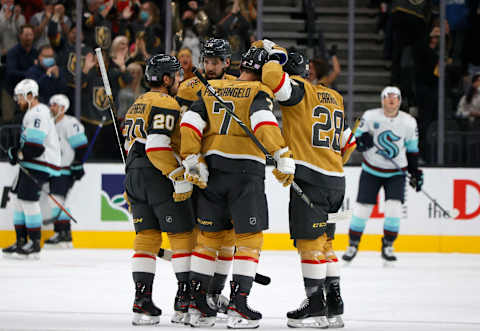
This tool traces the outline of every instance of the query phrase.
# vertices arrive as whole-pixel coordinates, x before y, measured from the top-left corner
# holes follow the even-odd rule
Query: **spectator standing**
[[[38,48],[43,45],[50,43],[50,39],[58,38],[59,34],[66,34],[68,31],[72,23],[69,17],[65,15],[65,7],[57,0],[47,0],[45,3],[45,7],[43,11],[35,14],[31,19],[30,23],[35,27],[35,47]]]
[[[55,60],[55,54],[53,48],[49,45],[44,45],[40,47],[37,61],[33,66],[29,68],[26,74],[26,77],[34,80],[39,84],[39,101],[47,105],[52,95],[60,93],[65,93],[67,88],[67,83],[65,75],[60,69]]]
[[[195,76],[193,73],[194,66],[192,57],[192,53],[190,49],[188,48],[182,48],[178,53],[178,59],[182,67],[183,71],[183,80],[186,80],[190,78]],[[198,66],[198,60],[197,63],[195,66]]]
[[[321,84],[327,87],[331,87],[334,82],[340,73],[341,69],[336,53],[337,48],[336,45],[333,45],[330,51],[331,59],[331,68],[329,63],[326,59],[320,58],[315,58],[310,61],[309,71],[309,75],[308,79],[313,85],[317,85]]]
[[[2,5],[0,12],[0,54],[2,57],[6,55],[7,51],[13,47],[18,43],[17,39],[21,26],[25,24],[25,18],[21,11],[21,7],[18,5],[14,5],[14,0],[1,0],[0,4]]]
[[[127,69],[128,73],[132,76],[132,81],[124,88],[120,90],[118,97],[119,106],[118,111],[118,117],[120,121],[124,118],[126,113],[137,97],[146,92],[145,88],[142,86],[143,70],[142,66],[135,62],[128,64]]]
[[[103,49],[107,49],[110,48],[112,40],[112,23],[107,18],[114,4],[114,0],[108,0],[105,4],[103,0],[87,0],[87,9],[83,16],[83,30],[85,38],[85,44],[90,47],[93,48],[99,47]]]

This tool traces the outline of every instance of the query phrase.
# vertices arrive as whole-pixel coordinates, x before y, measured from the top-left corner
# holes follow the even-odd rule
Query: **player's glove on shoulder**
[[[364,132],[361,136],[357,137],[356,136],[357,151],[362,152],[364,152],[368,150],[374,146],[374,143],[373,138],[371,134],[367,132]]]
[[[270,60],[277,61],[280,65],[284,65],[287,62],[288,58],[288,54],[285,48],[283,48],[279,46],[272,41],[267,39],[263,39],[263,40],[256,41],[251,45],[258,48],[262,48],[266,50],[269,55],[269,62]]]
[[[185,176],[186,180],[199,187],[204,190],[207,186],[208,178],[209,174],[207,166],[203,157],[199,154],[192,154],[188,155],[186,159],[181,162],[185,168]]]
[[[419,169],[414,169],[416,170],[411,170],[409,171],[410,175],[409,182],[410,186],[416,190],[417,192],[421,191],[423,185],[424,179],[423,175],[423,171]]]
[[[276,168],[272,171],[277,180],[285,187],[289,185],[293,182],[294,178],[295,168],[295,163],[293,157],[293,153],[286,147],[276,151],[273,156],[277,163]]]
[[[168,177],[172,182],[174,189],[173,196],[174,202],[179,202],[184,201],[191,197],[193,190],[193,186],[190,182],[185,179],[185,168],[181,166],[171,172]]]

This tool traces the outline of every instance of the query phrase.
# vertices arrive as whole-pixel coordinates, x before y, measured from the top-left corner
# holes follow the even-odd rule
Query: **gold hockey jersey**
[[[134,103],[129,109],[125,117],[125,125],[123,130],[123,134],[125,138],[125,147],[128,153],[127,162],[127,168],[135,164],[135,166],[154,166],[166,175],[180,166],[175,154],[178,154],[180,145],[180,129],[179,124],[180,112],[180,108],[176,100],[168,94],[160,92],[147,92],[136,99]]]
[[[225,108],[206,88],[202,87],[199,94],[199,98],[184,115],[181,122],[181,155],[183,159],[190,154],[202,153],[206,160],[209,168],[214,168],[229,172],[240,172],[256,174],[265,177],[265,156]],[[220,80],[213,80],[209,82],[217,93],[264,146],[269,153],[273,153],[286,145],[273,112],[272,92],[269,88],[258,81]]]
[[[183,113],[188,109],[194,101],[198,99],[198,95],[197,94],[199,90],[203,87],[203,84],[199,81],[197,77],[193,77],[186,80],[181,83],[177,92],[176,99],[180,105]],[[228,74],[224,74],[223,79],[230,80],[236,80],[237,77]]]
[[[263,66],[262,81],[273,90],[278,101],[282,112],[283,134],[288,145],[293,153],[296,165],[295,177],[318,185],[322,185],[334,188],[344,183],[344,177],[342,157],[342,141],[346,124],[344,112],[343,98],[339,93],[322,85],[315,86],[298,75],[289,77],[277,62],[269,62]]]

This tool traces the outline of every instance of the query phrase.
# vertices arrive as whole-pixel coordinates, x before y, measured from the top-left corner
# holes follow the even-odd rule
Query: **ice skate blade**
[[[342,328],[344,327],[344,323],[342,318],[341,315],[336,315],[338,316],[331,316],[327,318],[328,322],[328,328]]]
[[[132,325],[138,326],[141,325],[154,325],[159,324],[160,320],[159,316],[152,316],[144,314],[137,313],[133,313]]]
[[[326,317],[327,316],[320,316],[316,317],[311,317],[304,319],[293,319],[289,318],[287,322],[287,326],[293,328],[315,328],[326,329],[329,327],[329,323]]]
[[[44,247],[45,248],[50,250],[61,249],[69,249],[73,248],[73,244],[70,242],[62,242],[54,244],[45,242]]]
[[[230,329],[254,329],[259,327],[259,321],[261,320],[250,320],[243,317],[238,313],[232,310],[229,310],[228,313],[227,328]]]
[[[189,324],[189,316],[188,312],[183,312],[175,311],[174,314],[171,319],[171,323],[182,324]]]
[[[192,327],[213,327],[215,324],[216,320],[216,316],[206,317],[201,315],[203,314],[198,310],[194,308],[189,308],[188,312],[189,316],[189,320],[188,324]]]
[[[222,313],[223,314],[218,315],[218,312],[217,314],[216,323],[219,324],[226,324],[228,321],[228,317],[227,315]]]
[[[396,264],[396,261],[391,261],[383,260],[383,267],[386,268],[395,268]]]
[[[14,260],[27,260],[29,257],[29,255],[19,254],[15,252],[13,253],[3,253],[4,258]]]

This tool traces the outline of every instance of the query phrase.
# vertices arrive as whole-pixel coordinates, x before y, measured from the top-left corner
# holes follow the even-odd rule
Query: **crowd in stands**
[[[20,123],[23,114],[17,109],[13,99],[13,88],[23,78],[32,78],[40,85],[39,100],[45,104],[53,94],[65,93],[75,105],[75,80],[76,64],[81,64],[81,107],[80,118],[90,141],[100,123],[104,125],[97,139],[102,144],[95,144],[93,157],[97,159],[120,160],[119,150],[114,147],[116,143],[113,123],[109,114],[109,104],[99,72],[97,59],[93,51],[97,47],[101,48],[117,108],[119,124],[135,98],[147,90],[143,77],[145,60],[152,54],[165,52],[165,10],[172,10],[172,53],[178,56],[185,72],[185,78],[192,77],[193,68],[199,65],[199,53],[200,43],[209,36],[228,39],[233,51],[230,72],[238,73],[240,57],[253,40],[257,6],[255,0],[208,0],[186,1],[116,0],[83,0],[81,60],[77,60],[75,51],[76,37],[76,1],[56,0],[1,0],[0,21],[1,89],[0,102],[0,124]],[[69,110],[73,114],[75,106]]]

